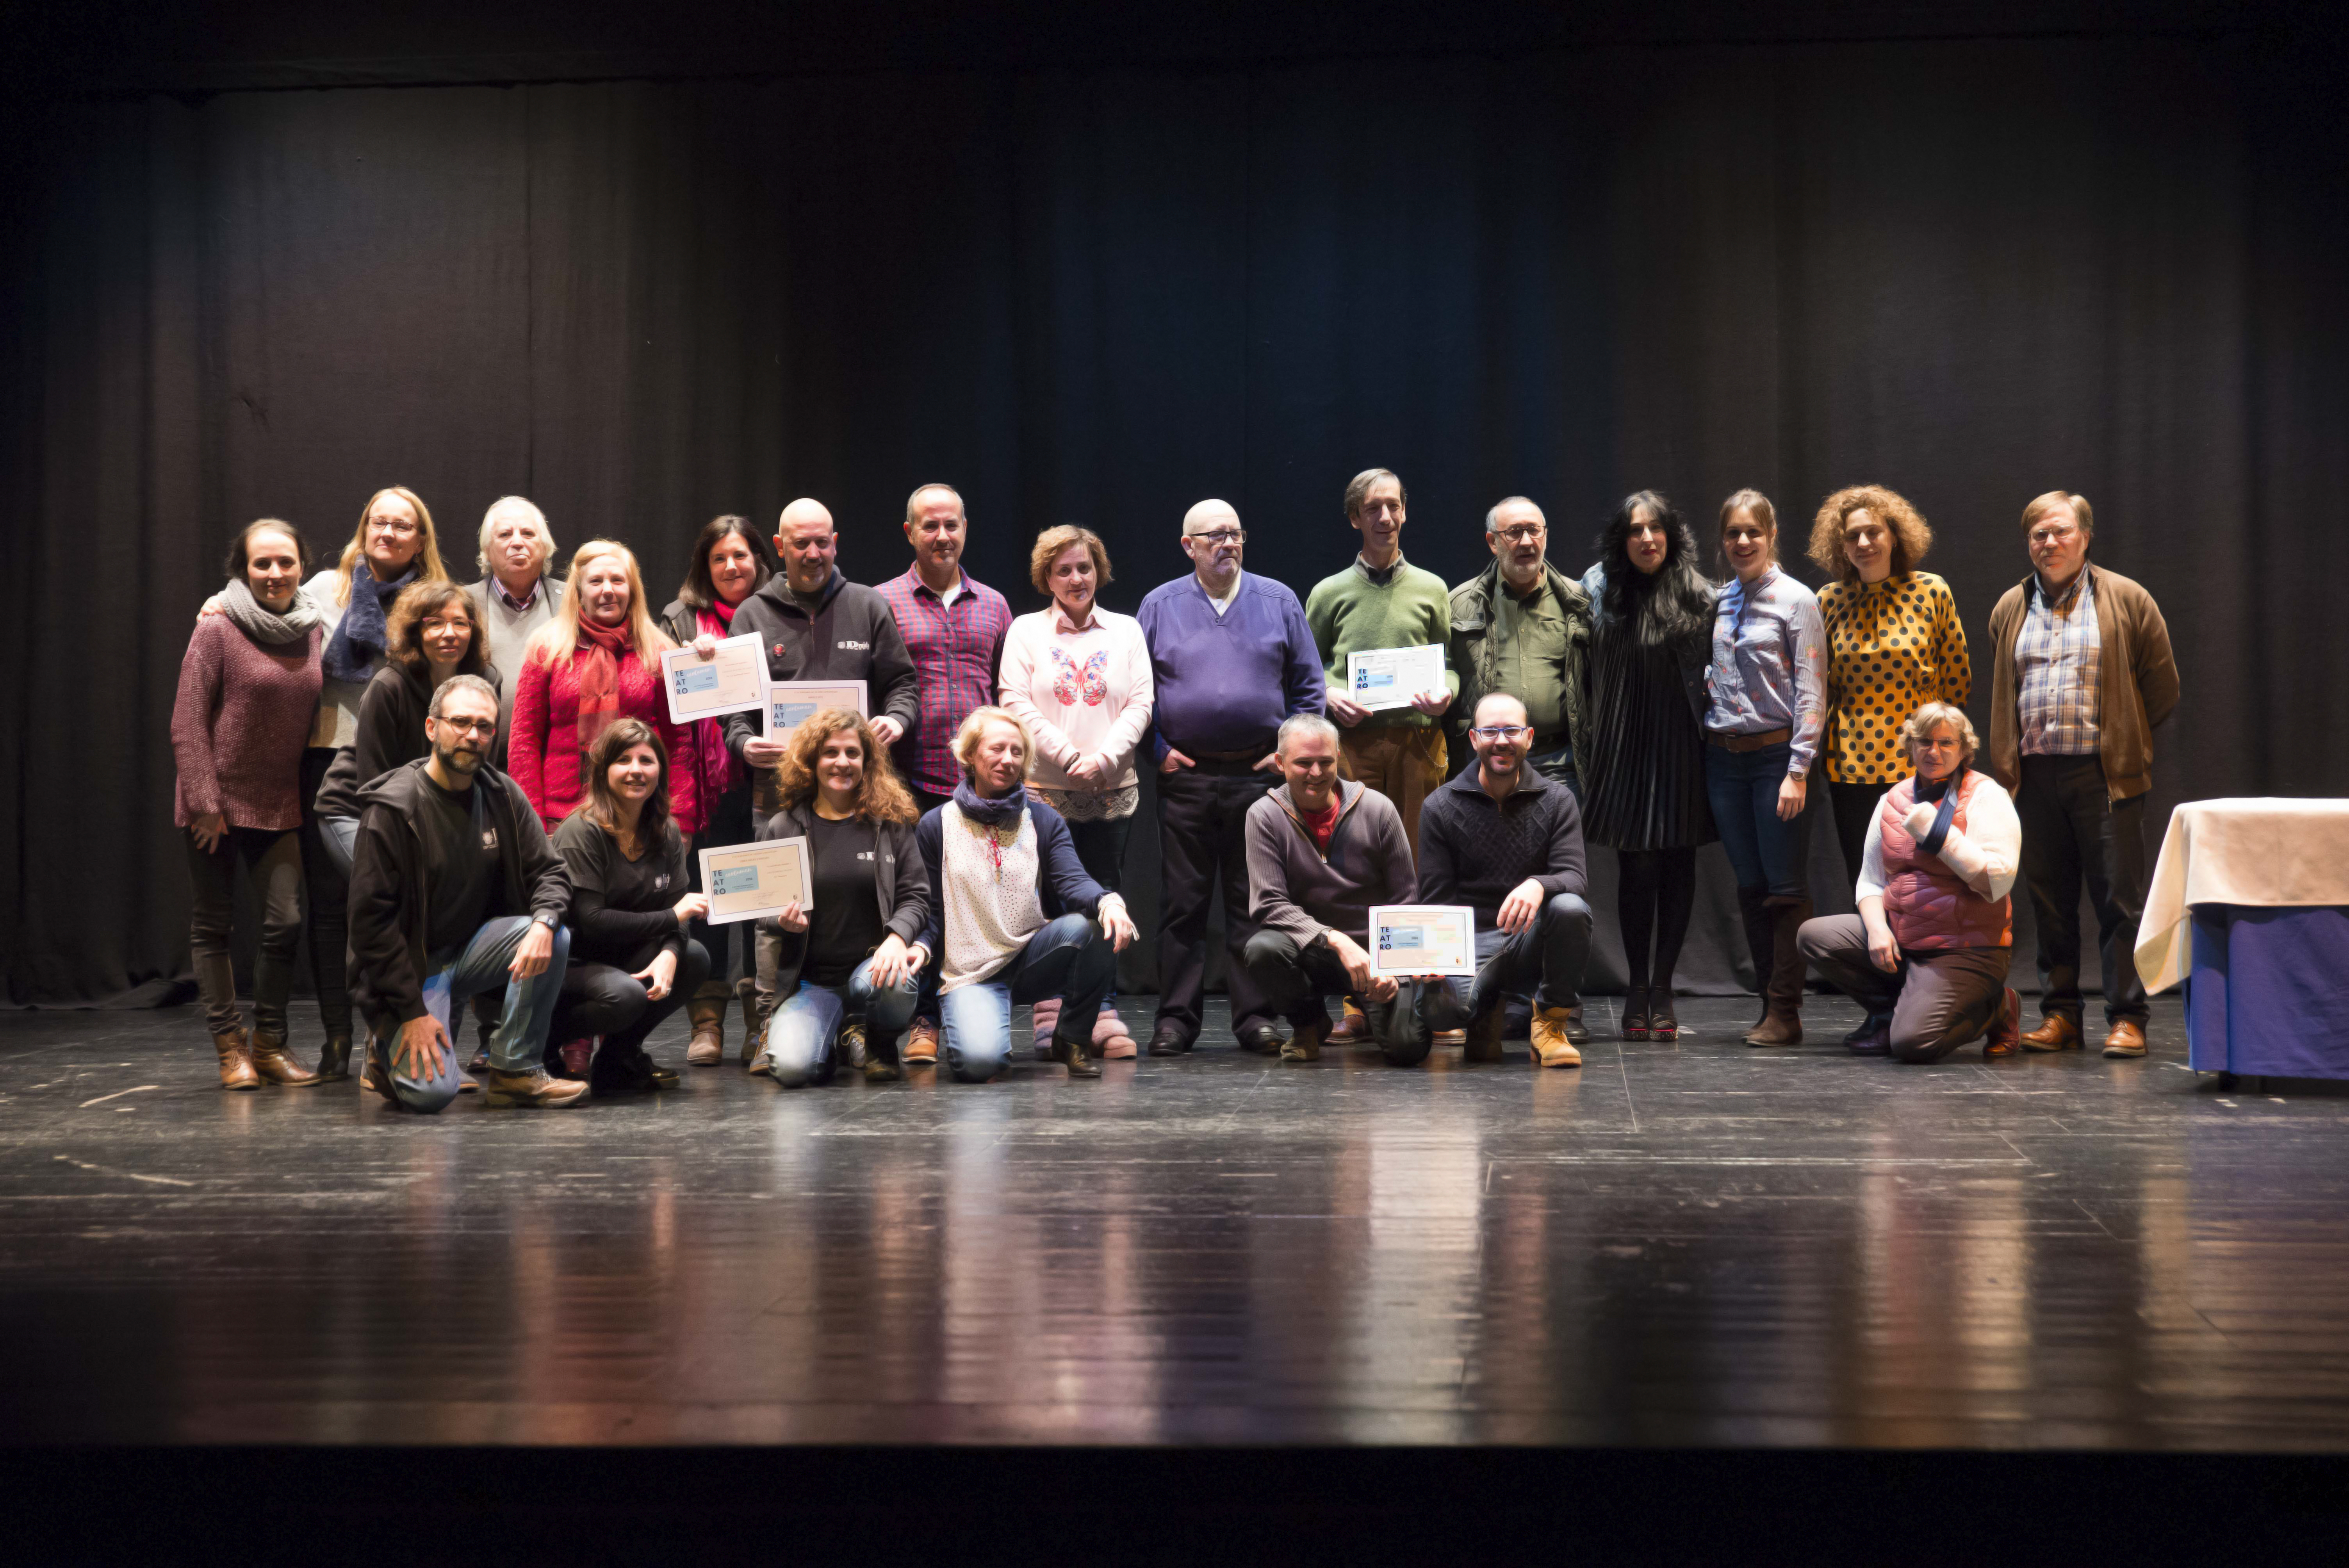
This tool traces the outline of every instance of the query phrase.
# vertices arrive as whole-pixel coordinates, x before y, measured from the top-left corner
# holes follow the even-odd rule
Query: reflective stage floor
[[[1764,1052],[1736,1043],[1749,1002],[1690,999],[1681,1042],[1623,1044],[1602,997],[1581,1071],[1537,1073],[1515,1042],[1506,1066],[1392,1070],[1367,1052],[1287,1068],[1237,1053],[1219,1028],[1189,1058],[1112,1064],[1097,1084],[1025,1059],[997,1085],[856,1082],[786,1094],[733,1067],[691,1070],[682,1091],[556,1113],[395,1114],[352,1085],[223,1095],[196,1012],[8,1014],[0,1045],[0,1441],[492,1443],[1473,1443],[2337,1450],[2349,1446],[2349,1091],[2312,1084],[2220,1087],[2188,1071],[2177,1002],[2159,1003],[2147,1061],[2075,1054],[1984,1065],[1975,1049],[1931,1069],[1852,1059],[1836,1043],[1856,1016],[1837,999],[1813,999],[1808,1047]],[[654,1048],[680,1060],[681,1025]]]

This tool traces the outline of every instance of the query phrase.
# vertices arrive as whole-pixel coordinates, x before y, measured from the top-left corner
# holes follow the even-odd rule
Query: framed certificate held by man
[[[712,658],[701,659],[690,645],[667,651],[660,655],[661,676],[672,722],[679,724],[760,708],[766,697],[766,666],[761,638],[753,634],[719,639]]]
[[[867,718],[867,683],[861,681],[774,681],[768,684],[762,739],[781,740],[802,721],[826,708],[848,708]]]
[[[699,859],[702,884],[709,900],[709,923],[723,923],[774,916],[797,901],[804,911],[812,905],[812,883],[806,839],[794,837],[700,851]]]
[[[1374,974],[1400,977],[1431,975],[1470,977],[1475,973],[1474,910],[1466,906],[1415,905],[1381,905],[1369,910],[1369,952]]]
[[[1358,650],[1348,654],[1348,696],[1362,707],[1374,711],[1408,707],[1420,694],[1445,692],[1445,651],[1442,644],[1415,646],[1377,650]]]

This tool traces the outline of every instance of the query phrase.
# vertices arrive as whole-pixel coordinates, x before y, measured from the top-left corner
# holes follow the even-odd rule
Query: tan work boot
[[[1571,1009],[1560,1007],[1544,1007],[1537,1010],[1531,1027],[1532,1056],[1536,1066],[1543,1068],[1568,1068],[1581,1065],[1580,1054],[1567,1036],[1572,1018]]]
[[[492,1068],[483,1101],[486,1109],[560,1109],[575,1105],[589,1097],[589,1085],[584,1080],[557,1078],[538,1068],[512,1072]]]
[[[249,1037],[249,1058],[254,1071],[262,1081],[289,1087],[312,1087],[323,1081],[316,1073],[304,1067],[285,1051],[284,1037],[265,1033],[256,1028]]]
[[[902,1060],[907,1064],[935,1064],[938,1058],[938,1026],[928,1020],[916,1020],[905,1037],[902,1054]]]
[[[1282,1062],[1311,1062],[1319,1060],[1322,1045],[1326,1039],[1334,1037],[1332,1027],[1326,1018],[1294,1026],[1291,1037],[1280,1045],[1278,1056]]]
[[[717,996],[698,994],[688,1002],[691,1036],[686,1057],[688,1066],[701,1067],[721,1065],[724,1058],[724,1026],[727,999],[722,993]]]
[[[244,1030],[240,1027],[225,1033],[214,1033],[213,1038],[218,1057],[222,1088],[225,1090],[257,1090],[261,1082],[252,1062],[248,1039]]]

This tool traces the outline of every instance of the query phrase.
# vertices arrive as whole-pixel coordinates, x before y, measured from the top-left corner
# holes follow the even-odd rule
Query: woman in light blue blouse
[[[1706,782],[1712,810],[1736,876],[1741,912],[1765,1010],[1744,1039],[1752,1046],[1798,1045],[1805,963],[1795,937],[1813,910],[1807,882],[1806,784],[1826,720],[1825,627],[1816,594],[1784,572],[1777,561],[1775,510],[1767,498],[1749,488],[1733,494],[1722,506],[1720,543],[1731,576],[1719,592],[1707,674]]]

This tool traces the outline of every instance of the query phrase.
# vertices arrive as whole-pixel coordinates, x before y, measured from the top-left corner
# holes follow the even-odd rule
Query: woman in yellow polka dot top
[[[1849,877],[1857,877],[1870,821],[1884,793],[1914,770],[1899,736],[1912,713],[1928,701],[1964,707],[1971,677],[1965,634],[1946,580],[1918,569],[1931,542],[1931,531],[1923,517],[1901,496],[1878,485],[1847,487],[1826,498],[1816,513],[1808,547],[1809,558],[1835,579],[1817,593],[1826,636],[1828,717],[1820,756]]]

